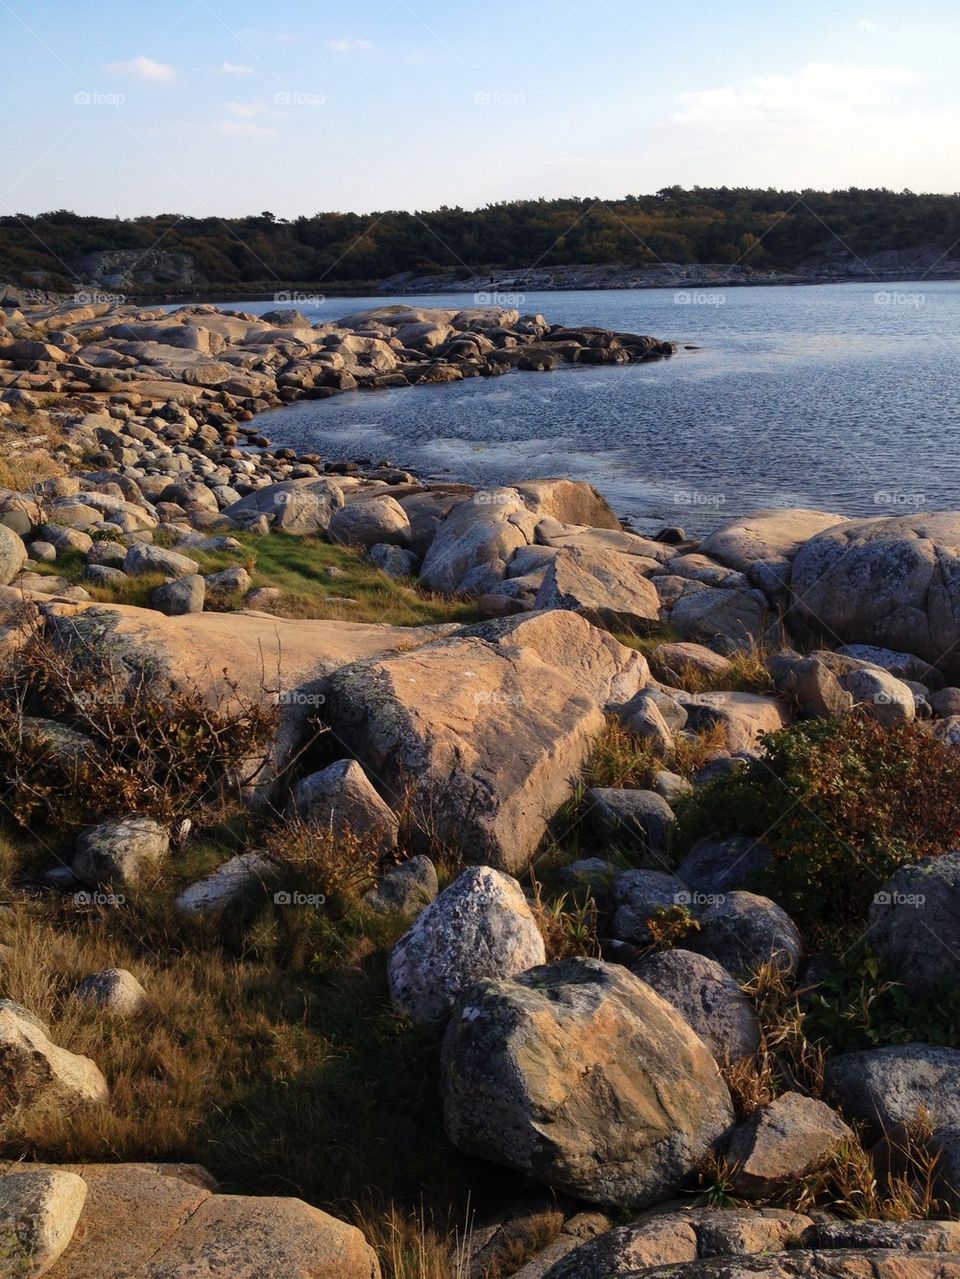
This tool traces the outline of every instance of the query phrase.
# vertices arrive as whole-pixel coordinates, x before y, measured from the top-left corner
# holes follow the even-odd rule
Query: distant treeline
[[[919,194],[882,189],[790,192],[733,188],[676,188],[614,201],[584,198],[503,202],[475,210],[445,207],[429,212],[323,213],[286,220],[269,212],[233,219],[186,217],[173,213],[127,219],[86,218],[63,209],[35,216],[0,216],[0,279],[21,283],[44,281],[48,287],[74,287],[77,263],[88,253],[105,250],[160,250],[191,255],[200,282],[228,286],[274,281],[314,284],[380,280],[399,272],[452,272],[462,278],[481,273],[575,264],[742,263],[761,270],[790,270],[844,254],[844,247],[862,258],[879,251],[935,246],[946,250],[960,238],[960,195]]]

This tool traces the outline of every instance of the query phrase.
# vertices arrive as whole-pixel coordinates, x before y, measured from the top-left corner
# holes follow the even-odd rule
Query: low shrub
[[[764,737],[765,757],[707,786],[683,802],[677,845],[684,852],[699,838],[739,834],[761,839],[770,847],[775,861],[759,886],[804,925],[828,930],[864,921],[874,894],[898,867],[960,845],[960,752],[932,737],[921,723],[884,727],[865,714],[852,714],[840,720],[808,720]]]

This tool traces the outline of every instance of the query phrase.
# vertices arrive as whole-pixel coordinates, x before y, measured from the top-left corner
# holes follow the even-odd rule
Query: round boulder
[[[704,1042],[718,1061],[734,1061],[754,1056],[760,1046],[760,1031],[757,1016],[749,1000],[733,977],[718,963],[706,956],[682,949],[674,949],[651,955],[640,961],[632,970],[677,1010]]]
[[[638,1208],[673,1195],[731,1126],[733,1114],[729,1093],[710,1052],[674,1008],[623,967],[586,959],[572,959],[533,969],[512,980],[480,981],[457,1002],[441,1050],[446,1133],[458,1150],[514,1168],[547,1185],[590,1202]]]
[[[331,541],[345,545],[369,548],[378,544],[407,545],[411,535],[410,521],[405,511],[395,499],[387,494],[355,500],[336,511],[331,520],[327,532]]]

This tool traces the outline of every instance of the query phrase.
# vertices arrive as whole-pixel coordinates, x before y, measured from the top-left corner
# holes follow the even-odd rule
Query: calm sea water
[[[602,326],[650,334],[698,347],[657,363],[613,368],[573,367],[546,374],[520,373],[442,386],[347,394],[329,400],[303,402],[264,415],[259,422],[274,444],[319,451],[325,459],[388,458],[425,476],[488,484],[559,474],[591,481],[621,513],[639,522],[677,522],[698,533],[751,509],[767,506],[812,506],[851,515],[960,507],[960,282],[877,285],[858,284],[752,288],[528,293],[518,304],[523,312],[541,312],[552,322]],[[320,305],[298,304],[318,321],[390,302],[461,308],[474,302],[469,294],[407,298],[327,299]],[[273,309],[275,302],[222,304],[255,313]]]

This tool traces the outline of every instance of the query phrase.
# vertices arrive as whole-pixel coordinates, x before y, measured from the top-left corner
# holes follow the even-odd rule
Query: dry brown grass
[[[25,412],[17,412],[0,420],[0,487],[20,492],[30,493],[44,480],[65,474],[67,466],[51,454],[66,441],[59,428],[45,417],[35,418]]]
[[[581,902],[567,894],[550,899],[545,898],[542,886],[531,869],[528,899],[535,921],[544,941],[547,963],[575,956],[600,957],[597,906],[592,896],[587,894]]]
[[[584,774],[584,785],[591,787],[647,788],[656,772],[668,766],[687,778],[727,746],[723,727],[718,725],[699,733],[691,740],[675,734],[675,755],[668,765],[646,739],[630,731],[617,716],[608,716],[604,729],[595,744]]]

